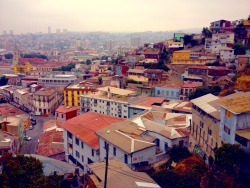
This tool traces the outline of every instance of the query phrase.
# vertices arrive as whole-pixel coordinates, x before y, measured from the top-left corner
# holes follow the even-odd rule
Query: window
[[[72,139],[72,134],[69,132],[67,132],[68,137]]]
[[[229,136],[230,134],[230,129],[228,127],[224,125],[224,132],[226,132]]]
[[[79,139],[77,138],[75,138],[75,141],[76,145],[79,145]]]
[[[76,149],[76,157],[80,158],[80,154]]]
[[[247,139],[242,137],[238,135],[235,135],[235,141],[236,141],[242,145],[246,147],[247,147],[248,140]]]
[[[117,148],[113,147],[113,155],[116,156],[116,149]]]
[[[212,130],[208,128],[208,135],[212,136],[210,135],[212,135]]]
[[[124,154],[124,161],[127,165],[128,163],[128,155],[126,154]]]
[[[157,90],[157,95],[160,95],[160,90]]]
[[[84,146],[84,142],[81,142],[81,147],[83,150]]]
[[[92,155],[94,158],[94,149],[92,149]]]
[[[227,110],[226,109],[225,114],[226,116],[230,118],[232,118],[232,112],[231,112]]]
[[[200,122],[200,127],[203,128],[204,126],[204,124],[201,120]]]
[[[82,162],[84,162],[84,156],[82,154],[81,159],[82,157]]]

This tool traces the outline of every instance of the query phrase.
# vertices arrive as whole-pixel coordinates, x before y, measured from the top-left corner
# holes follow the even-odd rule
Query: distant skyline
[[[51,28],[51,32],[55,33],[57,29],[72,31],[86,32],[93,31],[116,32],[133,32],[156,31],[161,31],[182,30],[196,28],[209,27],[210,22],[222,19],[230,20],[245,19],[250,15],[250,0],[212,0],[208,1],[196,0],[129,0],[71,0],[0,0],[0,32],[13,30],[14,34],[27,33],[33,33],[40,32],[47,33],[49,25]]]

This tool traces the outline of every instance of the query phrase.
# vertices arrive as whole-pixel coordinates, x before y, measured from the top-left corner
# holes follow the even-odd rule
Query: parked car
[[[42,114],[43,117],[48,117],[50,115],[46,114]]]
[[[31,121],[32,126],[33,125],[36,125],[36,121]]]
[[[30,127],[29,125],[29,130],[33,130],[34,128],[35,127],[31,125]]]
[[[23,139],[27,141],[30,141],[31,139],[32,138],[28,136],[24,136],[24,138]]]
[[[34,115],[37,116],[41,116],[43,114],[40,112],[35,112]]]

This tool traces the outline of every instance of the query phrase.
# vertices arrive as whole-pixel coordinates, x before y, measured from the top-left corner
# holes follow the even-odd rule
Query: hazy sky
[[[14,30],[15,34],[19,33],[36,32],[47,32],[50,25],[53,33],[57,28],[61,29],[65,28],[71,31],[158,31],[177,30],[191,28],[201,28],[204,26],[209,26],[210,22],[221,19],[234,20],[244,18],[246,19],[250,13],[250,0],[161,0],[0,0],[0,33],[4,30]]]

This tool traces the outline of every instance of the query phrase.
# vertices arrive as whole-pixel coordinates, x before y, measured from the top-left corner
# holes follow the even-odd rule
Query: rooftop
[[[242,137],[248,139],[246,140],[250,140],[250,129],[246,129],[244,130],[239,130],[235,132],[236,134]]]
[[[107,180],[107,187],[112,188],[118,188],[116,187],[123,188],[137,187],[144,188],[160,188],[160,186],[149,176],[146,173],[142,172],[137,172],[132,170],[126,165],[116,158],[111,158],[113,159],[109,159],[108,173]],[[104,184],[105,170],[105,161],[99,161],[101,162],[96,162],[88,165],[89,170],[94,173],[96,177],[102,181],[100,182],[101,186]]]
[[[56,112],[61,113],[66,113],[78,110],[81,108],[77,106],[70,106],[72,107],[66,106],[59,106],[56,110]]]
[[[35,95],[50,95],[56,92],[56,90],[52,88],[42,88],[40,89],[33,94]]]
[[[63,123],[62,127],[90,146],[95,149],[99,148],[98,140],[98,136],[96,135],[96,131],[108,126],[113,123],[122,121],[123,119],[121,118],[105,115],[93,112],[87,112],[71,119]]]
[[[147,98],[143,98],[131,103],[132,107],[133,105],[138,106],[151,107],[153,105],[161,105],[165,100],[166,102],[166,98],[162,97],[145,97]]]
[[[230,98],[225,99],[220,101],[221,106],[235,114],[245,113],[246,112],[250,112],[250,92],[246,92],[244,96],[238,96]]]

